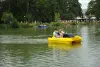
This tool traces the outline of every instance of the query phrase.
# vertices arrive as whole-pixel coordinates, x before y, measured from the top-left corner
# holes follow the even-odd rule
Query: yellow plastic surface
[[[76,43],[74,44],[66,44],[68,45],[64,44],[48,44],[49,49],[50,48],[63,50],[70,50],[74,48],[77,48],[82,46],[81,43]]]
[[[50,37],[48,39],[48,43],[55,43],[58,44],[56,43],[66,44],[70,44],[74,42],[81,42],[82,40],[83,39],[79,36],[75,36],[71,38],[62,38]]]

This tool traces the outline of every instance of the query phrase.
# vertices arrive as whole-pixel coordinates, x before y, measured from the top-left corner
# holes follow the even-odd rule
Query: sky
[[[87,9],[88,5],[88,3],[92,0],[79,0],[79,1],[82,5],[82,9]]]

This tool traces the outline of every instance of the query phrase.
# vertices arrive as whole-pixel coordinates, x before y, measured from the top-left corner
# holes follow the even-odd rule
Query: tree
[[[86,13],[87,16],[90,17],[95,16],[98,20],[100,17],[100,0],[91,0],[88,5],[88,9]]]
[[[73,19],[78,16],[82,17],[80,16],[82,16],[82,12],[81,5],[78,1],[79,0],[59,0],[58,2],[60,6],[60,8],[61,12],[60,10],[61,18],[64,20],[69,19]]]
[[[2,5],[2,11],[1,16],[3,13],[4,12],[11,12],[15,18],[19,21],[25,21],[25,20],[29,22],[33,21],[48,22],[55,21],[56,17],[55,15],[60,14],[58,15],[62,17],[61,18],[66,20],[67,19],[73,19],[78,16],[82,17],[80,16],[82,16],[82,11],[80,6],[81,6],[79,2],[77,1],[79,0],[6,0],[2,2],[0,2]]]

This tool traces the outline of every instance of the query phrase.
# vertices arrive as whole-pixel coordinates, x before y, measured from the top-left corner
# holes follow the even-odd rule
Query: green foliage
[[[22,28],[26,28],[33,27],[28,23],[20,23],[20,27]]]
[[[100,17],[100,0],[91,0],[89,3],[87,13],[86,11],[86,15],[90,18],[91,17],[96,17],[98,20]]]
[[[88,5],[88,9],[86,13],[87,16],[90,17],[93,15],[94,15],[95,11],[95,5],[96,1],[90,1]]]
[[[4,12],[1,19],[5,24],[11,24],[9,23],[13,21],[13,17],[12,13],[6,12]]]
[[[51,25],[54,26],[62,26],[64,24],[60,22],[51,22]]]
[[[72,22],[71,25],[77,25],[79,23],[75,22]]]
[[[81,6],[79,2],[77,1],[79,0],[59,0],[60,9],[61,11],[60,10],[61,18],[61,19],[65,20],[68,19],[72,19],[78,16],[81,17],[83,16]]]
[[[74,14],[70,13],[66,14],[64,14],[60,17],[62,17],[62,20],[70,19],[74,19]]]
[[[11,13],[13,14],[8,13],[4,13],[2,19],[2,21],[6,23],[7,22],[5,21],[9,21],[7,23],[11,23],[9,22],[11,21],[13,16],[19,21],[27,21],[31,22],[35,21],[44,22],[48,22],[48,23],[52,21],[56,21],[60,19],[63,19],[59,16],[64,16],[66,21],[66,19],[71,19],[76,17],[78,16],[82,16],[82,12],[80,2],[79,4],[78,0],[6,0],[2,2],[1,3],[2,7],[1,11],[12,12]],[[10,14],[10,16],[7,15]],[[1,13],[3,12],[0,12],[0,14]],[[11,19],[8,19],[9,18]]]
[[[28,22],[30,22],[32,18],[32,15],[28,13],[28,15],[27,13],[25,17]]]
[[[12,29],[13,28],[20,28],[18,21],[15,19],[14,18],[10,25]]]
[[[5,24],[0,24],[0,29],[5,29],[5,27],[6,29]]]
[[[4,12],[1,19],[5,24],[6,28],[11,28],[9,27],[14,28],[19,28],[19,26],[18,21],[14,18],[12,13],[8,12]]]
[[[55,13],[55,21],[61,20],[60,19],[60,14],[59,13]]]

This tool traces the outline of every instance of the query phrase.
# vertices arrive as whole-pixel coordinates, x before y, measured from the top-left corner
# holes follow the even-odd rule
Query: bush
[[[29,23],[20,23],[20,27],[23,28],[29,28],[30,27]]]
[[[12,23],[11,21],[10,27],[11,25],[11,28],[20,28],[20,27],[18,22],[15,18]]]
[[[79,23],[77,22],[72,22],[71,25],[77,25]]]
[[[33,23],[29,23],[29,27],[32,27],[36,25]]]
[[[51,25],[54,26],[60,26],[64,24],[60,22],[59,22],[51,22]]]
[[[14,16],[13,18],[13,14],[9,12],[4,12],[1,19],[5,24],[10,24],[11,21],[12,23]]]
[[[5,24],[5,28],[19,28],[19,25],[17,20],[16,20],[11,12],[4,12],[1,19],[4,23]]]
[[[3,29],[7,28],[6,27],[5,24],[0,24],[0,28]]]
[[[17,22],[13,22],[12,24],[11,22],[11,27],[14,28],[20,28],[20,27]]]
[[[55,13],[55,21],[61,20],[60,17],[60,13]]]

